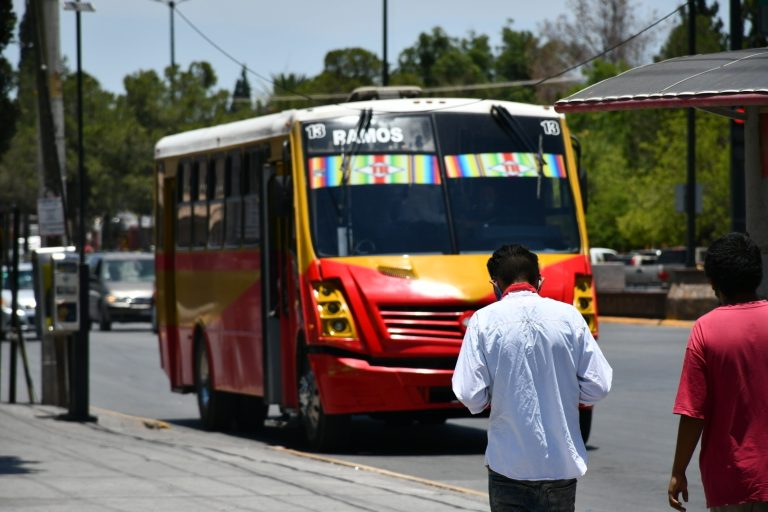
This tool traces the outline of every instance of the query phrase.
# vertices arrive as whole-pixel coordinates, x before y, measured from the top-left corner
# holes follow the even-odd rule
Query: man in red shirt
[[[708,507],[717,512],[768,511],[768,383],[768,301],[759,299],[756,292],[763,275],[760,250],[747,234],[731,233],[715,241],[708,250],[705,260],[705,273],[722,305],[697,320],[691,333],[685,353],[680,383],[673,410],[680,418],[676,450],[668,493],[670,507],[685,511],[679,495],[688,502],[688,488],[685,472],[700,437],[702,441],[700,460],[701,477]]]

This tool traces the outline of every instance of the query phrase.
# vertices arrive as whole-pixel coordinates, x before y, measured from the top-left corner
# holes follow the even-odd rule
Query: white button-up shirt
[[[470,319],[452,380],[454,394],[475,415],[491,405],[485,462],[492,470],[509,478],[521,480],[548,480],[577,478],[586,472],[587,453],[579,428],[579,403],[591,405],[607,395],[611,387],[612,371],[580,313],[570,305],[542,297],[530,291],[515,291],[507,294],[499,301],[477,311]]]

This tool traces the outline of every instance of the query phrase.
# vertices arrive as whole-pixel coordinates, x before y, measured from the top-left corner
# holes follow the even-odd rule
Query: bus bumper
[[[423,411],[441,409],[459,409],[463,407],[452,392],[451,381],[453,370],[379,366],[373,366],[365,360],[321,354],[313,354],[310,358],[319,386],[324,411],[329,414],[345,414],[408,411]]]

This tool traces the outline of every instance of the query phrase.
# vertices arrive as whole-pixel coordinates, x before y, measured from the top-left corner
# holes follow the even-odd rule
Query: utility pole
[[[28,5],[33,22],[34,57],[37,97],[37,116],[40,184],[38,196],[39,210],[43,201],[47,207],[54,206],[53,210],[61,211],[61,218],[66,216],[67,207],[64,174],[64,154],[63,101],[61,92],[58,17],[58,13],[50,13],[49,7],[53,5],[57,6],[56,0],[29,0]],[[69,237],[67,223],[63,221],[62,230],[48,233],[41,231],[41,235],[62,236],[65,245]]]
[[[738,232],[746,232],[746,205],[744,143],[744,124],[731,119],[730,124],[731,156],[730,160],[731,166],[730,181],[731,195],[732,230]],[[741,0],[730,0],[730,50],[739,50],[743,49],[743,25]]]
[[[388,54],[388,44],[387,40],[388,24],[388,17],[387,0],[383,0],[383,48],[382,71],[382,86],[389,86]]]
[[[58,0],[42,0],[43,9],[43,24],[45,31],[45,46],[47,69],[50,87],[49,91],[52,115],[53,119],[54,137],[59,164],[59,171],[61,178],[62,196],[66,205],[67,188],[66,165],[66,153],[64,123],[64,111],[63,90],[61,77],[63,72],[60,49],[60,28],[59,5]]]
[[[687,114],[687,176],[686,199],[687,225],[687,251],[686,266],[691,268],[695,267],[696,229],[696,160],[695,156],[696,148],[696,126],[695,109],[689,108]],[[695,0],[688,0],[688,32],[689,54],[694,56],[696,52],[696,13]]]

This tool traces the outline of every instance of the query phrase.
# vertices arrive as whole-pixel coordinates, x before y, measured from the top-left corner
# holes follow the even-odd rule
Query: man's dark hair
[[[715,289],[727,296],[746,293],[754,293],[761,282],[763,276],[762,263],[760,249],[747,234],[734,232],[725,235],[713,242],[709,247],[706,254],[704,268],[706,274]]]
[[[506,285],[523,280],[535,285],[539,277],[538,256],[523,246],[518,244],[510,244],[501,247],[495,251],[487,263],[488,272],[492,279],[499,281],[503,284]]]

